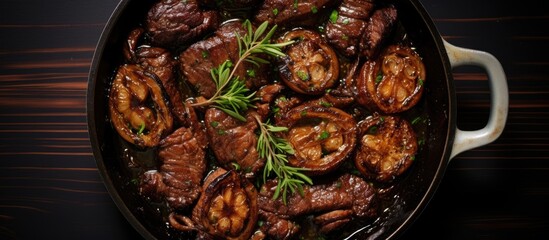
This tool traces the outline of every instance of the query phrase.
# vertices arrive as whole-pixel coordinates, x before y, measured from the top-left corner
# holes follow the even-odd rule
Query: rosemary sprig
[[[255,96],[255,92],[250,93],[250,91],[246,86],[244,82],[237,77],[231,77],[231,72],[232,62],[227,60],[219,66],[211,70],[211,76],[216,86],[217,92],[213,97],[206,101],[207,102],[215,103],[214,107],[219,108],[231,116],[245,122],[246,120],[240,113],[240,111],[244,111],[253,106],[251,103]]]
[[[263,173],[263,181],[265,182],[270,175],[274,172],[274,173],[278,179],[277,187],[273,196],[273,199],[277,199],[282,193],[282,200],[285,205],[287,204],[287,198],[288,190],[290,190],[292,194],[296,192],[296,190],[303,196],[303,184],[307,183],[312,185],[312,180],[307,176],[300,172],[308,170],[307,169],[288,166],[285,164],[288,162],[287,155],[293,155],[294,151],[291,145],[283,138],[276,136],[276,133],[288,131],[289,128],[271,125],[268,121],[264,124],[259,118],[255,117],[258,123],[260,132],[258,139],[257,148],[260,157],[266,159],[266,164]]]
[[[205,101],[194,104],[192,106],[200,106],[214,104],[215,107],[240,120],[247,121],[240,113],[254,106],[250,103],[255,100],[255,92],[251,93],[246,87],[244,82],[239,79],[235,74],[236,70],[242,63],[247,62],[259,67],[262,64],[268,64],[269,62],[264,56],[282,57],[286,55],[281,50],[282,47],[292,44],[295,41],[291,41],[280,43],[271,43],[271,39],[276,31],[276,24],[267,32],[268,25],[267,21],[262,23],[254,32],[250,21],[246,20],[243,24],[246,31],[245,36],[235,33],[238,40],[239,58],[234,64],[229,60],[227,60],[217,67],[211,70],[211,76],[216,85],[217,90],[211,98]],[[285,205],[286,203],[288,189],[292,192],[298,191],[303,194],[303,184],[307,183],[312,185],[312,179],[300,172],[306,169],[287,166],[287,154],[294,154],[294,150],[286,140],[277,136],[276,133],[289,130],[284,127],[273,126],[268,121],[264,124],[257,116],[256,118],[260,131],[258,138],[257,148],[260,157],[266,159],[266,164],[263,174],[264,183],[273,172],[278,179],[278,184],[275,192],[273,198],[276,199],[281,195]]]
[[[271,38],[275,32],[277,27],[275,24],[265,35],[268,25],[267,21],[263,22],[254,32],[250,20],[245,20],[243,26],[247,32],[243,37],[236,33],[239,50],[239,58],[234,64],[229,60],[227,60],[217,67],[211,70],[211,76],[216,85],[216,92],[211,98],[205,101],[193,104],[193,106],[200,106],[214,104],[215,107],[240,120],[245,122],[245,118],[240,113],[254,106],[250,103],[255,99],[255,92],[250,93],[250,91],[245,85],[244,81],[241,81],[235,74],[237,68],[245,61],[253,64],[257,66],[261,64],[267,64],[270,62],[261,56],[265,54],[271,56],[277,57],[286,55],[281,50],[282,47],[294,43],[292,41],[281,43],[271,43]]]

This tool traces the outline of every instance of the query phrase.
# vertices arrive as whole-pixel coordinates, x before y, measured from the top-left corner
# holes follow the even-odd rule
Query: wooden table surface
[[[105,189],[97,169],[88,137],[85,106],[88,73],[94,50],[104,26],[117,4],[118,0],[56,0],[50,1],[28,0],[1,0],[0,5],[0,239],[139,239],[140,237],[119,212]],[[544,1],[528,0],[518,2],[471,0],[454,1],[422,0],[443,38],[455,45],[489,52],[499,59],[508,77],[510,104],[507,125],[501,137],[491,144],[460,154],[452,160],[435,195],[425,211],[406,234],[406,239],[546,239],[549,232],[549,15]],[[458,102],[458,126],[469,131],[483,127],[487,120],[490,103],[490,94],[486,74],[478,68],[459,68],[454,70]]]

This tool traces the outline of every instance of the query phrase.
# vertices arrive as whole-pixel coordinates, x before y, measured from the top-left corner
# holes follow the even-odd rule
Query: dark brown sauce
[[[123,182],[128,183],[122,188],[134,194],[136,199],[141,199],[138,209],[147,217],[154,217],[159,226],[171,237],[186,239],[195,235],[177,231],[171,228],[167,220],[171,210],[165,202],[156,202],[145,196],[141,196],[138,191],[139,178],[146,171],[158,169],[157,148],[140,149],[122,139],[115,134],[114,138],[115,148],[123,171],[120,176]],[[383,224],[380,218],[372,220],[353,219],[350,224],[327,235],[318,234],[318,228],[312,221],[312,216],[303,216],[295,220],[303,227],[297,239],[340,239],[350,237],[357,231],[367,229],[376,224]],[[429,139],[429,131],[431,123],[427,109],[427,103],[423,97],[418,104],[409,110],[395,115],[405,118],[412,124],[418,139],[419,149],[415,161],[422,161],[427,154],[422,152]],[[394,189],[398,179],[394,185],[377,185],[378,192],[381,198],[380,207],[381,211],[390,212],[389,216],[398,215],[403,201]],[[414,44],[407,38],[406,31],[399,21],[387,44],[392,43],[400,43],[411,46]],[[342,110],[351,114],[357,122],[374,113],[361,106],[354,104]],[[347,159],[338,170],[332,173],[328,177],[334,177],[346,172],[361,176],[351,159]],[[350,59],[338,53],[340,64],[340,81],[343,81],[354,59]],[[193,98],[197,95],[181,76],[177,74],[180,90],[185,98]],[[223,11],[222,16],[228,21],[235,17],[250,17],[251,9],[240,9],[243,11],[233,12]],[[217,168],[216,161],[214,154],[208,150],[207,157],[208,164],[207,175]],[[324,23],[315,27],[306,27],[312,30],[319,32],[323,35]],[[324,15],[319,18],[319,22],[326,23],[330,11],[325,11]],[[180,213],[190,216],[192,209],[180,210]],[[281,93],[290,96],[296,94],[288,89]],[[280,27],[277,31],[279,35],[290,29]],[[172,56],[178,56],[184,47],[176,51]],[[259,187],[262,180],[258,179],[255,185]],[[272,81],[276,82],[280,81],[276,75]],[[304,100],[317,98],[305,96]],[[313,178],[314,183],[322,180]],[[408,174],[404,174],[401,178],[406,178]],[[148,39],[143,39],[145,45]],[[263,223],[258,222],[258,227]],[[202,118],[201,113],[198,118]]]

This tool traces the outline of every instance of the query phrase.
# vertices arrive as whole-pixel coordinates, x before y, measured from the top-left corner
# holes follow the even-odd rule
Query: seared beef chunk
[[[300,1],[292,0],[265,0],[259,8],[254,21],[260,23],[267,21],[272,24],[285,25],[291,25],[297,23],[304,24],[305,22],[316,23],[320,15],[320,11],[336,4],[339,0],[298,0]]]
[[[281,84],[275,83],[277,84],[271,84],[260,88],[256,94],[256,95],[262,103],[270,103],[274,100],[275,96],[281,92],[284,88],[285,87]]]
[[[285,114],[291,109],[303,103],[303,99],[299,97],[281,95],[275,99],[273,110],[275,123],[278,125],[284,118]]]
[[[170,52],[162,48],[156,47],[140,47],[135,51],[136,57],[136,62],[140,64],[148,70],[153,73],[165,84],[164,86],[166,87],[166,83],[175,85],[175,80],[173,70],[174,70],[175,62]],[[175,92],[178,89],[174,89]]]
[[[128,34],[128,38],[123,46],[123,57],[124,55],[126,61],[131,62],[136,62],[135,56],[136,57],[135,51],[137,50],[138,46],[139,43],[143,36],[145,32],[144,28],[138,27],[133,30]]]
[[[153,44],[168,48],[177,48],[181,45],[189,43],[208,32],[216,29],[220,21],[217,11],[205,11],[199,8],[197,0],[161,0],[152,6],[147,15],[146,22],[146,28],[151,37]]]
[[[367,118],[359,123],[359,136],[360,140],[355,160],[355,164],[357,168],[366,178],[380,182],[391,182],[404,173],[412,164],[418,149],[417,139],[414,131],[411,125],[404,119],[394,116],[383,116],[375,115]]]
[[[243,122],[234,118],[222,111],[216,108],[209,108],[205,114],[205,122],[209,139],[210,139],[210,146],[214,153],[219,164],[227,169],[238,169],[244,173],[247,177],[254,177],[263,167],[265,163],[264,159],[260,159],[256,148],[257,144],[257,137],[255,133],[257,126],[256,118],[260,117],[255,111],[248,111],[245,116],[247,122]]]
[[[292,218],[312,214],[316,215],[315,220],[320,226],[321,231],[329,232],[343,226],[345,223],[354,218],[372,218],[377,215],[376,192],[375,188],[361,178],[350,174],[344,174],[332,182],[325,184],[321,184],[310,186],[306,185],[303,189],[303,195],[297,192],[288,196],[287,204],[284,204],[281,198],[273,199],[277,184],[277,180],[270,180],[262,186],[259,193],[258,202],[260,209],[260,218],[265,221],[265,226],[264,232],[267,233],[272,237],[279,236],[286,236],[278,239],[288,239],[292,237],[288,234],[296,231],[286,222]],[[291,227],[280,227],[282,232],[271,231],[271,228],[275,228],[278,226],[289,226]]]
[[[397,11],[395,7],[391,5],[376,10],[372,13],[375,6],[373,0],[344,0],[336,12],[336,9],[331,13],[330,18],[326,26],[326,35],[329,42],[341,53],[349,57],[353,57],[359,55],[370,59],[375,57],[384,41],[392,31],[394,25],[397,19]]]
[[[359,51],[359,43],[363,35],[369,20],[369,18],[374,7],[374,0],[344,0],[337,10],[333,10],[330,16],[330,18],[326,26],[326,36],[329,42],[338,50],[343,54],[350,57],[355,56]]]
[[[277,83],[274,84],[266,85],[260,88],[256,93],[256,95],[259,101],[255,104],[256,110],[259,115],[260,115],[262,120],[267,119],[268,116],[272,113],[270,105],[274,100],[274,99],[284,88],[285,87],[281,84]]]
[[[260,231],[269,237],[269,239],[274,239],[279,240],[286,239],[290,239],[295,236],[299,232],[300,228],[299,224],[296,223],[289,219],[282,218],[274,213],[266,211],[263,211],[260,206],[259,215],[263,222],[263,224],[260,228]]]
[[[235,64],[239,58],[238,41],[236,37],[235,32],[243,36],[247,33],[243,27],[242,21],[232,21],[223,25],[216,31],[215,35],[205,40],[197,42],[180,54],[180,69],[186,79],[196,90],[198,94],[207,98],[213,96],[216,90],[215,84],[211,77],[211,70],[217,67],[227,60]],[[268,66],[264,65],[256,66],[248,62],[243,62],[237,69],[235,75],[241,80],[246,81],[246,86],[250,89],[254,89],[266,84],[268,77]]]
[[[200,198],[192,213],[192,219],[196,223],[196,227],[199,231],[211,236],[214,239],[248,240],[253,233],[257,222],[258,216],[257,190],[249,181],[233,171],[227,171],[219,167],[215,172],[211,173],[206,179],[202,191]]]
[[[370,59],[374,57],[378,52],[383,42],[388,35],[392,32],[393,26],[396,22],[397,18],[397,11],[394,6],[390,5],[390,6],[379,9],[374,12],[371,17],[367,27],[364,35],[361,40],[359,44],[360,50],[360,54]]]
[[[152,170],[145,172],[141,180],[140,191],[143,195],[148,196],[156,200],[166,200],[170,207],[177,209],[185,209],[195,203],[200,193],[201,182],[205,172],[206,167],[205,150],[207,147],[207,139],[203,130],[197,122],[190,128],[181,127],[161,141],[158,153],[158,158],[160,162],[160,166],[158,170]]]

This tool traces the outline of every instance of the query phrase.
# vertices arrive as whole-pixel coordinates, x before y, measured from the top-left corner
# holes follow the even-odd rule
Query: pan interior
[[[400,21],[424,62],[427,69],[427,78],[424,95],[412,114],[420,114],[428,119],[424,126],[423,146],[410,170],[394,187],[391,195],[387,197],[382,206],[385,210],[378,219],[363,226],[357,226],[353,232],[349,232],[349,239],[390,238],[400,235],[411,225],[425,207],[439,184],[447,164],[455,127],[454,93],[448,60],[439,34],[432,21],[419,2],[415,0],[400,0],[394,2],[399,12]],[[129,175],[120,158],[120,146],[126,144],[118,138],[116,133],[111,127],[107,117],[107,94],[110,80],[116,68],[123,62],[121,49],[130,31],[141,23],[146,12],[154,1],[136,1],[124,0],[119,5],[111,17],[104,30],[96,50],[90,72],[87,101],[88,126],[95,159],[106,186],[114,201],[128,221],[147,239],[168,239],[172,237],[166,229],[166,224],[161,218],[160,208],[150,205],[131,187],[132,185],[125,176]],[[152,153],[143,151],[144,156]]]

